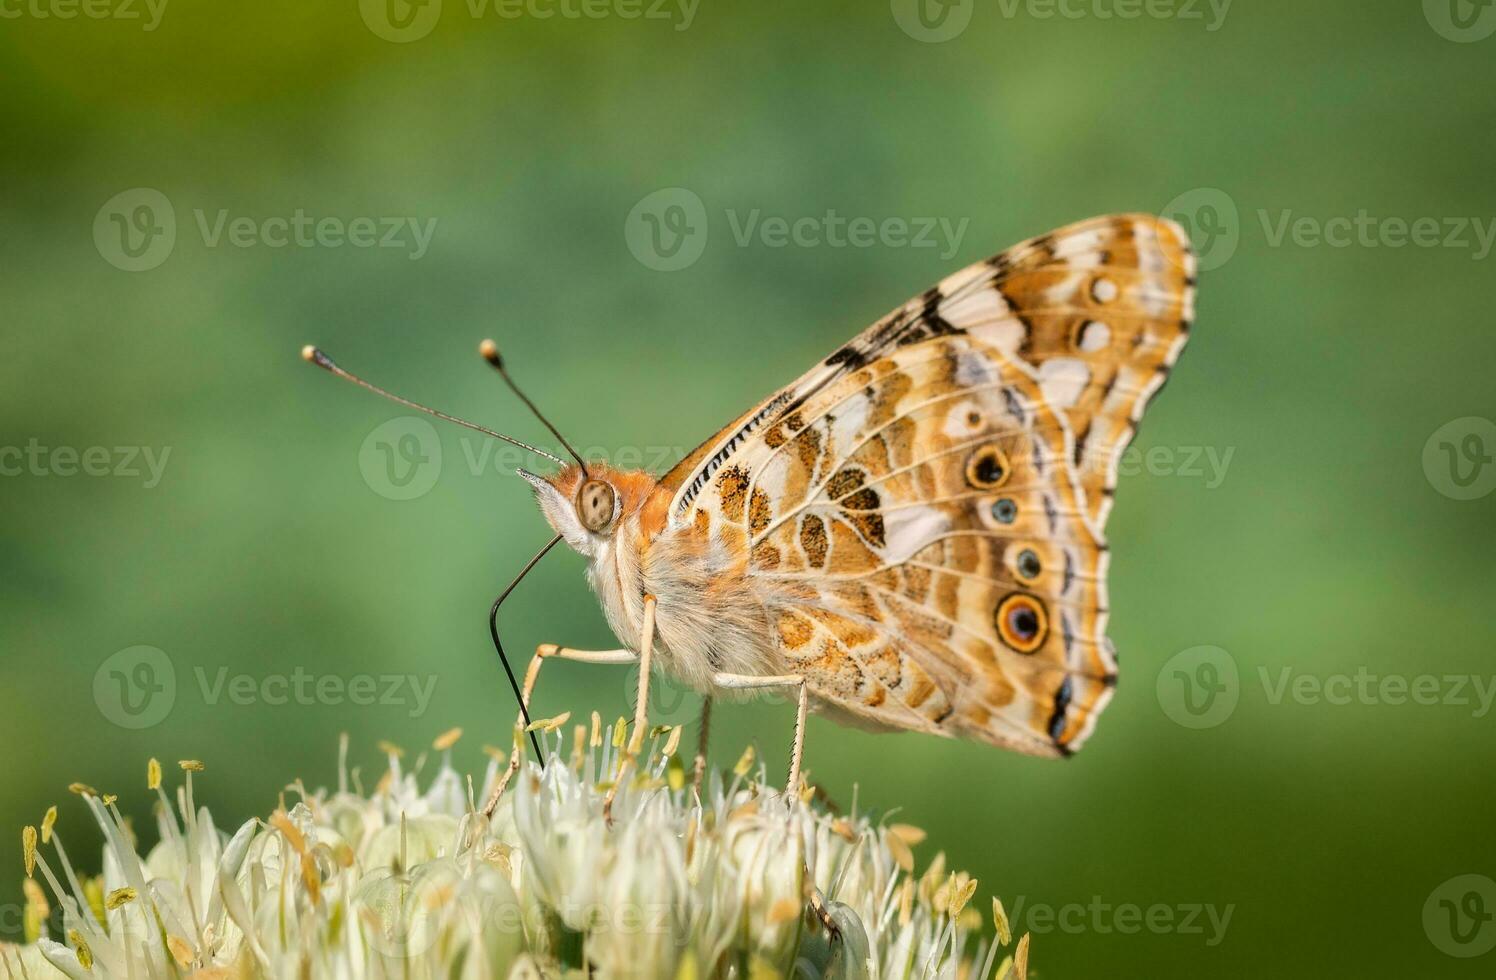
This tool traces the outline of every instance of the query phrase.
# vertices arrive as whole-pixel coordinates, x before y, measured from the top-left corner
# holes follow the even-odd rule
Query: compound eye
[[[613,519],[615,510],[615,492],[608,482],[594,480],[583,484],[578,496],[576,506],[579,519],[586,529],[595,533],[600,533],[610,525]]]

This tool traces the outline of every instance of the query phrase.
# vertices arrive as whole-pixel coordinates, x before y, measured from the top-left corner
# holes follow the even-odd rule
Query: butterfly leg
[[[623,784],[637,756],[642,750],[646,728],[650,678],[652,665],[652,651],[657,603],[656,596],[645,594],[643,620],[638,658],[639,677],[636,699],[633,732],[622,754],[618,775],[605,798],[603,812],[606,824],[612,825],[612,807],[618,790]]]
[[[700,715],[698,745],[693,770],[692,786],[693,792],[699,794],[706,770],[711,715],[713,703],[713,698],[709,695],[704,698]]]
[[[713,683],[722,688],[732,690],[746,690],[794,687],[797,691],[797,712],[789,775],[786,785],[786,796],[792,804],[799,799],[798,791],[808,708],[808,688],[802,675],[758,676],[718,673],[712,676]],[[813,870],[806,865],[804,881],[807,899],[810,907],[830,936],[838,940],[842,932],[831,916],[823,898],[815,884]]]
[[[525,707],[529,706],[543,661],[553,658],[591,664],[620,665],[632,664],[638,659],[632,651],[626,650],[598,651],[582,651],[551,644],[540,644],[526,671],[523,683],[522,694]],[[485,817],[491,816],[500,798],[520,766],[521,754],[517,745],[516,750],[511,756],[508,767],[491,793],[483,809]],[[515,723],[517,729],[523,725],[524,717],[522,712]]]
[[[808,689],[803,676],[794,675],[761,676],[718,673],[711,678],[716,686],[731,690],[745,690],[779,688],[795,688],[799,692],[789,775],[786,785],[786,794],[792,799],[797,798],[804,742],[804,737],[808,705]]]

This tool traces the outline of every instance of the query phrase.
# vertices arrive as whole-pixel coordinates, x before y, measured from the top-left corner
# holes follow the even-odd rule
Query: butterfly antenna
[[[550,453],[480,425],[475,424],[394,394],[347,371],[336,364],[325,353],[315,346],[307,345],[302,349],[302,355],[305,360],[341,378],[373,392],[396,403],[467,428],[506,442],[527,451],[548,459],[560,465],[564,461]]]
[[[529,560],[519,573],[492,603],[489,621],[491,638],[514,693],[527,729],[531,727],[531,720],[522,691],[502,646],[497,623],[497,618],[501,605],[529,573],[562,539],[562,535],[557,534],[537,553]],[[541,766],[545,768],[545,758],[535,732],[530,730],[529,737]]]
[[[570,455],[574,458],[581,469],[584,479],[590,479],[586,463],[573,447],[532,401],[517,385],[507,371],[506,366],[495,342],[490,339],[484,339],[479,346],[479,351],[482,357],[496,369],[512,392],[519,398],[563,446]]]

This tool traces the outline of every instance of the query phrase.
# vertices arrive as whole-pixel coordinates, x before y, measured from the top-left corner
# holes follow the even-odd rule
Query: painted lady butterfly
[[[789,786],[797,786],[806,710],[813,709],[857,726],[970,738],[1036,756],[1066,756],[1081,748],[1112,693],[1118,666],[1106,633],[1106,524],[1121,453],[1184,345],[1193,315],[1195,264],[1185,233],[1170,220],[1126,214],[1073,224],[962,270],[900,307],[720,431],[661,478],[579,460],[544,478],[521,470],[558,537],[588,559],[588,577],[614,632],[629,649],[597,653],[542,646],[525,678],[524,705],[545,657],[642,665],[634,744],[643,736],[651,661],[708,695],[779,686],[797,691],[799,707]],[[491,345],[484,352],[504,370]]]

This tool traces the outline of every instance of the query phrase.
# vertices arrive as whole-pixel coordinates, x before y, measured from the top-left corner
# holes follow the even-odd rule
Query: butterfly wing
[[[1098,532],[1104,527],[1120,459],[1150,398],[1157,392],[1182,349],[1194,316],[1195,260],[1184,232],[1173,222],[1146,214],[1108,216],[1084,221],[1034,239],[957,272],[879,320],[810,371],[719,432],[667,474],[662,482],[676,491],[669,510],[672,523],[686,522],[693,501],[725,461],[761,428],[785,416],[836,381],[895,350],[936,337],[969,334],[1036,368],[1047,399],[1064,413],[1075,437],[1075,457],[1087,513]]]
[[[752,447],[730,459],[698,502],[696,519],[713,532],[720,548],[748,553],[748,573],[771,615],[786,670],[804,675],[817,699],[875,724],[977,738],[1038,755],[1078,749],[1109,694],[1116,668],[1105,641],[1104,550],[1085,519],[1070,463],[1073,448],[1065,421],[1047,406],[1032,370],[973,338],[952,336],[907,346],[842,378],[763,431]]]
[[[1178,352],[1188,325],[1193,277],[1182,232],[1157,218],[1123,216],[1089,221],[1032,241],[956,274],[881,320],[798,380],[725,428],[661,481],[671,491],[670,524],[705,537],[726,553],[739,555],[777,629],[776,644],[786,669],[802,673],[819,703],[875,725],[973,737],[1039,756],[1078,750],[1110,696],[1117,669],[1106,634],[1105,551],[1100,530],[1120,448]]]

